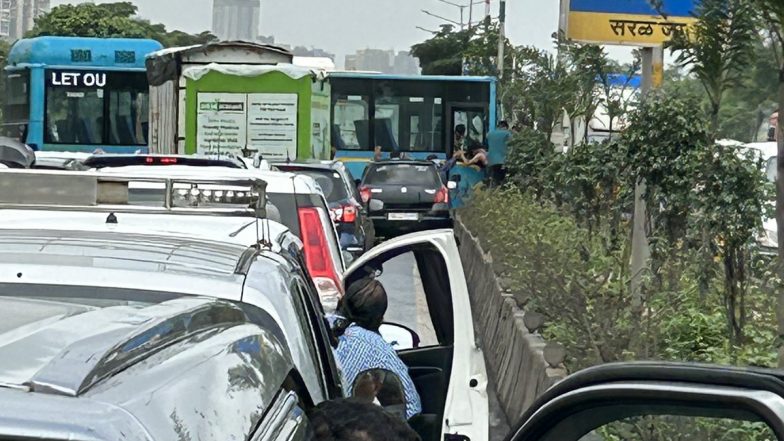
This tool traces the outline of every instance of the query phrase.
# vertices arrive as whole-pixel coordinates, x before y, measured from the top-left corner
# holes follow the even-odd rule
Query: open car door
[[[344,287],[383,268],[384,264],[402,255],[412,254],[418,272],[437,343],[426,347],[417,347],[418,337],[408,338],[408,345],[397,346],[399,355],[405,363],[421,397],[423,410],[422,414],[410,420],[410,424],[421,434],[423,441],[456,440],[487,441],[489,434],[488,400],[486,391],[487,379],[484,357],[475,340],[468,290],[453,230],[436,230],[411,234],[390,240],[370,250],[353,263],[344,276]],[[394,307],[394,298],[390,298],[390,309]],[[382,334],[389,341],[382,326]]]
[[[738,441],[784,440],[784,372],[689,364],[645,363],[603,365],[577,373],[551,388],[531,406],[506,441],[625,441],[688,440],[711,441],[727,440]]]

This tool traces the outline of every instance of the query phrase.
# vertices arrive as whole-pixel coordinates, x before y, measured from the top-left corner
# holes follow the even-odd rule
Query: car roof
[[[274,163],[274,167],[295,167],[328,170],[338,170],[345,169],[345,166],[340,161],[330,160],[307,160],[303,161],[296,161],[281,163]]]
[[[203,155],[204,154],[188,155],[144,154],[97,154],[83,160],[85,165],[92,168],[107,168],[112,167],[116,168],[125,166],[142,165],[146,161],[157,162],[164,165],[182,164],[192,166],[205,166],[247,169],[246,163],[236,156],[227,154]]]
[[[378,166],[401,165],[431,166],[435,168],[435,164],[431,161],[421,160],[411,160],[407,159],[403,160],[390,159],[388,160],[375,161],[368,164],[371,166]]]
[[[0,265],[3,269],[0,279],[0,283],[33,283],[96,286],[148,291],[155,290],[171,293],[213,296],[218,289],[228,298],[235,300],[241,298],[244,269],[256,252],[247,246],[197,239],[159,235],[89,231],[2,229],[0,233]]]
[[[108,213],[79,212],[75,211],[56,212],[33,210],[3,210],[0,219],[0,234],[4,230],[44,230],[68,232],[73,231],[122,234],[141,236],[166,236],[172,241],[193,239],[246,247],[256,245],[260,239],[267,239],[268,244],[274,252],[280,251],[281,244],[289,238],[291,232],[286,226],[274,221],[260,220],[258,236],[255,228],[257,219],[242,217],[189,216],[132,213],[115,213],[116,224],[107,223]]]
[[[269,330],[250,324],[244,311],[228,302],[207,298],[180,298],[156,304],[121,304],[97,305],[38,298],[0,297],[0,356],[5,361],[0,368],[0,406],[4,410],[0,436],[58,439],[176,439],[178,430],[200,433],[202,439],[245,439],[255,428],[264,412],[275,399],[293,365],[285,349]],[[222,421],[219,426],[204,430],[209,421]]]
[[[755,150],[760,152],[763,160],[767,160],[778,155],[778,146],[776,142],[760,142],[747,144],[744,146],[749,149]]]
[[[79,152],[55,151],[36,151],[35,154],[36,158],[57,159],[69,159],[84,160],[92,156],[92,154]]]

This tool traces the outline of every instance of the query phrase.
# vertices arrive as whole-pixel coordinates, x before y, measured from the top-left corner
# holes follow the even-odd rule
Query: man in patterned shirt
[[[334,323],[334,330],[338,340],[336,354],[343,376],[344,389],[347,396],[354,396],[354,387],[359,376],[371,370],[383,370],[395,374],[402,384],[405,399],[406,417],[408,420],[422,411],[421,400],[413,382],[408,373],[408,369],[391,345],[382,338],[379,332],[388,304],[386,291],[381,283],[371,278],[364,278],[349,286],[345,295],[340,301]]]

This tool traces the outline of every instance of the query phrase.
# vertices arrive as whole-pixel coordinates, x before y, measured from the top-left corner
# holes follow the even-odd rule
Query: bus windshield
[[[491,102],[490,83],[486,81],[460,81],[425,79],[410,77],[393,78],[368,76],[352,77],[348,74],[332,78],[333,128],[333,144],[338,151],[371,151],[379,145],[385,151],[404,151],[426,155],[430,153],[447,153],[454,148],[452,144],[455,126],[459,124],[469,125],[471,137],[484,144],[485,128],[489,126],[488,111]]]
[[[148,85],[145,72],[125,72],[46,70],[45,130],[44,139],[47,144],[58,144],[147,146],[149,99]]]

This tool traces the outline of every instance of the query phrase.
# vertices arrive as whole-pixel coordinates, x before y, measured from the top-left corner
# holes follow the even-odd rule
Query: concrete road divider
[[[455,233],[460,244],[460,252],[471,298],[474,323],[480,337],[489,373],[497,388],[499,400],[509,422],[517,421],[538,396],[568,374],[562,364],[562,351],[548,344],[540,335],[529,332],[525,322],[525,311],[518,307],[514,296],[504,292],[494,271],[491,253],[483,249],[479,240],[468,231],[458,216],[455,222]],[[549,361],[557,363],[552,367],[545,359],[545,347],[551,356]]]

